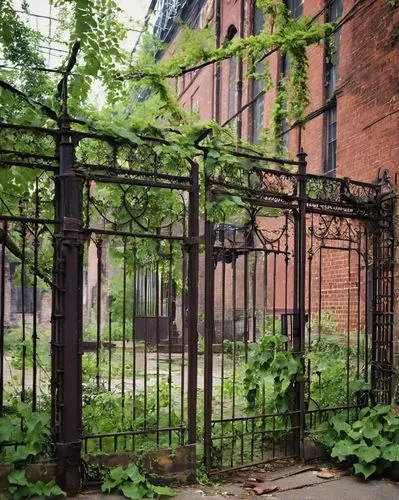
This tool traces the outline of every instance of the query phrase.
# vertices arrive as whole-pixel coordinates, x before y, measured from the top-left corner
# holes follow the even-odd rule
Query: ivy
[[[0,443],[5,444],[18,443],[16,450],[9,446],[2,446],[1,462],[6,462],[10,461],[16,463],[24,462],[30,459],[48,455],[50,451],[50,438],[51,434],[50,427],[50,416],[46,413],[36,412],[32,412],[30,407],[26,404],[22,403],[18,403],[13,414],[9,416],[0,417]],[[23,419],[23,424],[21,427],[21,419]]]
[[[358,419],[351,423],[347,422],[347,415],[342,413],[330,416],[329,420],[319,426],[314,434],[315,438],[327,446],[331,451],[331,456],[341,462],[345,462],[352,465],[356,474],[366,479],[375,474],[380,474],[394,464],[399,462],[399,416],[396,410],[389,405],[378,405],[372,408],[366,407],[360,411]]]
[[[101,487],[101,491],[108,493],[119,491],[126,497],[130,499],[137,500],[144,498],[158,498],[164,496],[171,497],[175,496],[175,492],[167,487],[153,485],[141,474],[135,464],[131,464],[127,468],[117,467],[109,471]]]
[[[7,498],[14,500],[36,497],[51,498],[55,496],[66,496],[65,492],[52,480],[46,483],[42,481],[30,482],[26,476],[25,466],[28,461],[49,455],[51,451],[51,442],[50,419],[48,413],[32,412],[29,406],[22,403],[18,403],[14,413],[0,418],[0,442],[2,446],[1,457],[2,462],[15,464],[15,468],[9,473],[8,478]],[[13,444],[18,444],[14,448]]]
[[[302,365],[300,357],[295,355],[290,351],[285,349],[287,337],[280,335],[264,335],[255,345],[250,355],[250,359],[246,366],[244,384],[248,405],[248,409],[253,412],[256,408],[256,404],[262,388],[267,379],[271,380],[273,384],[273,410],[280,413],[285,412],[291,409],[295,394],[295,382],[300,379],[302,372]]]
[[[52,480],[46,483],[42,481],[38,481],[34,483],[31,482],[27,479],[25,471],[20,469],[16,469],[8,475],[8,481],[9,485],[6,490],[7,498],[11,500],[17,500],[35,497],[48,498],[52,498],[60,496],[66,496],[66,493],[58,486],[54,480]]]

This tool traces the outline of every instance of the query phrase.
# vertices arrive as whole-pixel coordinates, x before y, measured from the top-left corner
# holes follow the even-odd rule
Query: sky
[[[45,44],[40,48],[45,57],[47,67],[56,68],[59,64],[62,58],[66,56],[65,47],[61,44],[57,43],[52,39],[56,30],[58,13],[56,8],[50,5],[49,0],[28,0],[30,14],[35,14],[29,16],[21,14],[22,18],[34,28],[40,31],[44,36],[48,37]],[[131,17],[135,21],[143,21],[147,11],[150,0],[117,0],[118,4],[125,12],[127,17]],[[139,35],[138,32],[130,31],[127,39],[124,44],[124,48],[131,51],[135,44]],[[17,10],[21,10],[22,0],[14,0],[14,5]],[[36,16],[46,16],[53,19],[48,19]]]

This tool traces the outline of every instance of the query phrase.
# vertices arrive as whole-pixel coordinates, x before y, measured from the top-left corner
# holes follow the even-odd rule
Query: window
[[[336,30],[333,35],[333,46],[328,51],[326,69],[326,76],[327,98],[331,98],[334,94],[336,89],[336,84],[338,77],[339,51],[340,47],[340,30]],[[331,0],[329,4],[328,15],[328,22],[336,22],[342,15],[342,0]]]
[[[255,100],[252,106],[251,121],[251,132],[252,136],[251,139],[253,143],[258,142],[264,121],[264,93]],[[256,7],[254,12],[253,27],[253,34],[256,35],[262,32],[264,23],[264,14],[260,9]],[[252,100],[265,88],[265,81],[262,79],[254,79],[252,85]],[[265,67],[263,61],[256,63],[255,70],[256,73],[262,73]]]
[[[326,157],[325,174],[329,176],[335,176],[336,172],[336,156],[337,134],[336,106],[336,105],[334,105],[328,110],[327,115],[327,121],[326,144]]]
[[[235,55],[229,59],[228,64],[228,110],[227,108],[228,120],[237,112],[237,83],[238,77],[237,73],[238,69],[238,59]],[[233,40],[237,33],[237,29],[234,25],[230,25],[227,31],[226,40],[229,41]]]
[[[292,16],[295,20],[303,15],[303,0],[286,0],[285,4],[291,13]],[[282,136],[281,141],[283,146],[287,149],[289,148],[289,126],[285,117],[281,121],[281,128]],[[288,75],[290,67],[290,60],[288,54],[284,54],[281,58],[280,69],[280,73],[282,78]],[[284,107],[286,106],[284,102]]]
[[[282,135],[281,142],[284,148],[289,149],[289,125],[287,120],[284,116],[281,121],[281,131]],[[280,74],[282,79],[283,78],[288,75],[290,67],[290,60],[288,54],[284,54],[281,59]],[[282,105],[285,110],[286,107],[286,101]]]
[[[303,0],[286,0],[286,5],[287,7],[290,11],[293,18],[296,19],[302,16],[303,14]]]
[[[234,56],[229,59],[228,87],[228,116],[229,120],[236,112],[237,110],[237,73],[238,63],[237,58],[238,57]]]
[[[326,121],[326,147],[325,174],[329,176],[336,176],[336,161],[337,139],[337,107],[335,99],[336,85],[338,77],[339,50],[340,48],[340,31],[336,30],[333,36],[333,50],[328,50],[325,72],[326,76],[326,97],[331,103],[330,107],[327,112]],[[338,20],[342,15],[343,8],[342,4],[342,0],[330,0],[328,11],[328,21],[333,22]]]

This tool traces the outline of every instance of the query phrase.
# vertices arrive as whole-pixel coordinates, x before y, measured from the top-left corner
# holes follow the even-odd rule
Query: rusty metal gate
[[[306,435],[332,412],[344,411],[352,419],[362,405],[391,401],[393,348],[393,269],[394,245],[392,223],[393,193],[386,176],[376,185],[306,173],[306,154],[300,152],[297,161],[264,159],[238,154],[233,175],[231,166],[216,165],[207,169],[207,200],[204,322],[205,348],[205,426],[204,445],[206,467],[211,474],[285,457],[306,457]],[[295,360],[300,360],[298,372]]]
[[[54,129],[0,123],[1,194],[0,199],[0,415],[13,417],[19,426],[33,412],[51,416],[51,434],[46,442],[46,458],[55,458],[59,483],[71,494],[91,477],[82,465],[82,456],[121,453],[199,445],[197,455],[203,455],[210,474],[288,456],[304,457],[307,434],[332,411],[346,411],[350,419],[363,404],[391,401],[393,353],[393,193],[387,178],[374,185],[307,174],[305,153],[300,153],[296,162],[229,152],[234,161],[226,166],[205,152],[205,213],[200,214],[199,166],[194,161],[163,153],[160,140],[149,137],[123,138],[72,129],[64,94],[63,115]],[[11,440],[0,443],[4,459],[25,443]]]
[[[8,416],[24,428],[32,413],[37,411],[42,420],[45,458],[56,460],[58,482],[70,494],[77,492],[82,484],[98,478],[86,466],[82,457],[103,454],[120,454],[182,447],[196,442],[197,328],[199,217],[198,165],[194,162],[159,152],[161,142],[154,138],[117,138],[111,135],[72,130],[64,93],[63,114],[60,119],[60,128],[51,129],[0,123],[0,161],[2,177],[0,200],[0,294],[0,416]],[[0,444],[3,459],[12,459],[12,454],[26,443],[12,438]],[[51,425],[45,424],[51,414]]]

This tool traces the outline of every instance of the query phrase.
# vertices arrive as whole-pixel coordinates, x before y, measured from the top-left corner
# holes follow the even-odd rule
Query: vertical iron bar
[[[188,332],[187,340],[188,344],[188,385],[189,389],[188,394],[188,443],[193,445],[196,441],[196,419],[197,397],[197,369],[198,347],[198,284],[199,256],[199,196],[198,173],[198,165],[194,162],[191,167],[192,189],[189,194],[188,234],[190,243],[188,261],[188,318],[187,320]]]
[[[37,331],[37,308],[38,310],[37,297],[38,292],[37,285],[38,261],[38,250],[39,246],[38,233],[38,224],[34,223],[34,236],[33,247],[34,251],[33,274],[33,303],[32,346],[32,411],[36,411],[37,407]],[[36,178],[35,187],[35,217],[39,218],[39,195],[38,178]]]
[[[5,311],[5,281],[6,283],[5,274],[5,251],[6,247],[5,245],[7,234],[7,222],[3,220],[2,224],[4,233],[4,237],[2,241],[1,248],[0,274],[1,282],[0,312],[0,416],[4,415],[3,414],[3,401],[4,395],[3,391],[4,383],[4,333]]]
[[[174,242],[170,238],[169,243],[168,282],[168,346],[168,427],[172,427],[172,346],[175,315],[175,310],[174,306],[175,302],[175,290],[173,272],[173,246]],[[169,443],[170,447],[172,443],[172,434],[170,430],[168,433]],[[172,224],[169,227],[169,235],[172,236]]]
[[[213,254],[214,248],[214,231],[213,224],[207,217],[207,212],[205,209],[205,319],[204,323],[205,341],[204,372],[204,459],[206,468],[209,472],[211,468],[212,460],[211,446],[212,448],[212,393],[213,371],[213,347],[214,325],[214,258]],[[209,179],[206,179],[205,191],[207,200],[210,199]]]
[[[305,308],[306,280],[306,209],[307,191],[306,154],[301,149],[298,155],[298,209],[296,242],[297,242],[296,255],[297,290],[296,303],[298,323],[298,331],[294,338],[294,351],[300,355],[303,364],[303,355],[305,344],[305,317],[306,313]],[[296,406],[295,410],[299,412],[299,449],[301,461],[305,459],[304,450],[305,412],[304,385],[303,376],[300,380],[296,382]],[[301,370],[304,371],[304,365]]]
[[[253,261],[252,284],[252,337],[254,342],[256,342],[257,322],[257,302],[256,298],[257,292],[257,263],[258,255],[256,251],[254,252]],[[245,362],[247,362],[247,348],[246,351],[246,355]]]
[[[249,319],[248,315],[249,301],[248,294],[249,296],[249,287],[248,259],[249,255],[247,245],[248,245],[247,240],[247,235],[245,235],[245,239],[244,246],[245,247],[244,254],[244,275],[243,279],[244,283],[243,282],[244,288],[243,294],[244,306],[243,308],[244,312],[244,321],[243,336],[242,340],[244,343],[244,348],[245,360],[247,360],[248,351],[249,329]]]
[[[96,241],[97,253],[97,321],[96,330],[97,328],[96,337],[96,382],[97,388],[99,388],[100,382],[100,360],[101,338],[101,308],[102,286],[102,239],[100,239]]]
[[[349,408],[350,401],[349,397],[350,375],[350,330],[351,322],[350,324],[351,318],[351,251],[352,253],[351,246],[351,239],[349,242],[348,261],[347,265],[348,273],[348,282],[347,305],[347,342],[346,365],[346,399],[347,405]],[[348,408],[348,418],[349,416],[349,410]]]
[[[123,280],[122,284],[123,288],[122,301],[122,362],[121,385],[121,396],[122,418],[122,428],[124,428],[125,412],[125,387],[126,365],[126,296],[127,274],[127,240],[126,236],[123,240]]]
[[[111,389],[112,365],[112,311],[112,299],[111,301],[109,297],[108,302],[108,309],[109,307],[108,316],[108,338],[109,342],[108,349],[108,390],[110,393]]]
[[[157,362],[156,371],[156,412],[157,424],[156,441],[158,447],[159,443],[160,407],[160,369],[159,371],[160,363],[160,355],[159,351],[160,347],[160,331],[159,318],[160,312],[159,303],[160,299],[159,274],[160,243],[160,241],[156,239],[156,252],[155,273],[156,277],[155,288],[155,307],[156,329],[156,364]],[[159,236],[160,232],[160,228],[157,228],[157,235]]]
[[[133,256],[133,261],[132,298],[132,396],[133,404],[132,411],[133,425],[135,429],[136,409],[136,332],[135,328],[137,308],[137,291],[138,287],[137,282],[137,264],[136,245],[134,241],[132,250]],[[133,451],[135,451],[135,436],[133,435],[132,439]]]
[[[21,247],[21,295],[22,293],[21,300],[22,312],[21,316],[22,326],[22,377],[21,384],[22,388],[21,395],[21,401],[24,402],[25,401],[26,379],[26,325],[25,306],[26,284],[26,272],[25,268],[26,250],[26,224],[22,222],[21,234],[22,238]],[[23,216],[23,209],[21,206],[21,216]]]
[[[52,347],[55,363],[52,383],[55,387],[55,401],[53,401],[57,467],[57,479],[61,487],[70,495],[76,494],[80,488],[80,462],[82,415],[82,364],[81,351],[82,333],[83,271],[83,247],[84,243],[82,213],[82,179],[77,176],[74,169],[74,158],[75,148],[74,137],[71,132],[67,108],[67,78],[65,74],[62,85],[62,115],[60,121],[59,164],[59,174],[56,178],[55,219],[60,222],[56,224],[55,249],[55,285],[53,289],[53,299],[54,303],[52,323]]]

